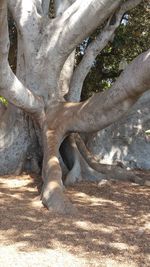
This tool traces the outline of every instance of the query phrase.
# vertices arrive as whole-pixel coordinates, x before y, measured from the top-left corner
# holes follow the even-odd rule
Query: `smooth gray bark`
[[[49,11],[49,6],[51,1],[49,0],[42,0],[42,8],[44,15],[47,15],[48,17]]]
[[[137,168],[150,170],[150,136],[146,134],[146,131],[150,129],[150,108],[149,104],[150,100],[150,92],[148,91],[142,96],[132,109],[127,114],[127,115],[118,122],[116,122],[102,131],[96,133],[89,136],[86,144],[90,151],[98,158],[101,163],[114,164],[118,162],[123,162],[124,166],[128,167],[132,169]]]

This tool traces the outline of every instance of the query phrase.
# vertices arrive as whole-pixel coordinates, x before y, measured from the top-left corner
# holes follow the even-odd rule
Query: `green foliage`
[[[7,106],[8,103],[6,99],[5,98],[0,96],[0,100],[3,104]]]
[[[146,130],[145,133],[146,135],[150,136],[150,129],[148,130]]]
[[[115,35],[114,40],[108,44],[104,50],[100,53],[96,59],[95,63],[92,68],[84,83],[82,95],[82,100],[90,96],[95,92],[101,91],[109,88],[111,85],[119,75],[121,71],[120,66],[122,61],[126,62],[126,64],[133,60],[136,56],[145,51],[149,49],[150,39],[150,8],[149,1],[144,1],[138,6],[127,14],[125,14],[122,23],[118,28]],[[100,32],[102,28],[98,28],[94,34],[90,37],[89,42],[96,38],[96,35]]]

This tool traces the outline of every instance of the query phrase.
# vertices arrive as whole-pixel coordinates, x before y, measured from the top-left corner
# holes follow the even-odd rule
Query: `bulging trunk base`
[[[8,106],[8,107],[5,113],[1,118],[0,133],[0,175],[4,175],[13,174],[19,175],[23,171],[29,171],[39,173],[40,171],[39,163],[40,161],[40,153],[41,153],[38,142],[33,123],[31,123],[31,119],[21,111],[13,106]]]

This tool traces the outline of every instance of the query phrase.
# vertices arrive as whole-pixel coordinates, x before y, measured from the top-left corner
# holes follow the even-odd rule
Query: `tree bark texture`
[[[95,133],[89,136],[86,141],[86,144],[89,150],[98,158],[101,163],[114,164],[118,162],[122,162],[126,167],[133,169],[141,169],[150,170],[150,154],[149,156],[150,148],[150,135],[145,132],[150,129],[150,108],[149,104],[150,100],[150,93],[146,92],[138,101],[132,109],[128,112],[126,116],[119,121],[114,123],[110,126],[97,133]]]
[[[24,169],[39,172],[42,168],[43,187],[41,197],[43,204],[49,209],[64,213],[74,212],[72,205],[65,196],[63,183],[68,184],[81,179],[82,167],[88,165],[97,171],[101,171],[97,163],[92,164],[87,154],[82,152],[77,141],[78,133],[94,133],[107,127],[119,119],[132,107],[142,94],[150,88],[150,51],[146,51],[134,60],[121,75],[109,91],[97,94],[86,101],[79,102],[83,82],[96,56],[107,43],[120,23],[123,13],[141,2],[137,0],[126,1],[101,0],[72,1],[66,0],[61,0],[54,1],[55,11],[55,19],[50,19],[48,15],[51,1],[41,0],[34,1],[20,0],[8,0],[8,6],[16,23],[18,33],[17,38],[18,43],[16,76],[12,71],[8,62],[9,42],[7,16],[7,1],[1,0],[0,5],[0,94],[8,100],[7,108],[1,106],[0,111],[1,120],[0,141],[0,155],[1,159],[0,168],[0,174],[19,173]],[[88,48],[84,58],[74,72],[75,49],[89,34],[104,22],[106,25],[100,36]],[[115,12],[117,20],[113,26],[111,18]],[[102,171],[103,175],[110,175],[110,171]]]

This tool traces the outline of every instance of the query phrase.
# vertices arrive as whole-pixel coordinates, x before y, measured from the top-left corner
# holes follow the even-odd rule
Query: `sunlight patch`
[[[138,267],[138,265],[133,262],[130,261],[130,263],[128,262],[129,263],[114,261],[116,260],[106,259],[106,264],[105,262],[106,265],[104,266],[109,267]]]
[[[25,186],[29,184],[30,181],[31,183],[31,181],[24,179],[26,180],[22,179],[13,178],[9,179],[11,178],[0,178],[0,183],[7,185],[9,188],[17,188]]]

